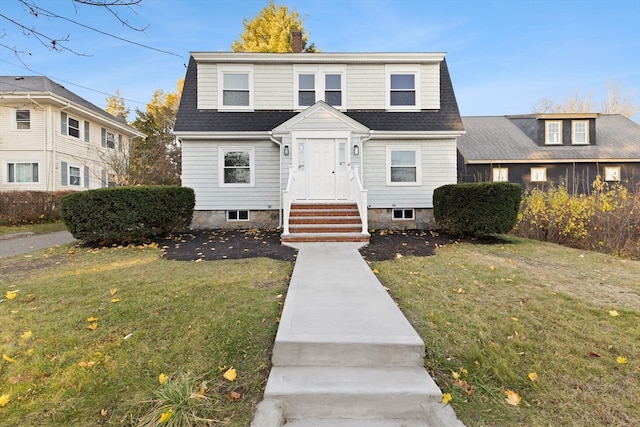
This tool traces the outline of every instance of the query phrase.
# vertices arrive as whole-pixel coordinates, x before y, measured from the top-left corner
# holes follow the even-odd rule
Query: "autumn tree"
[[[292,52],[292,40],[291,36],[292,32],[297,30],[302,32],[302,51],[307,52],[317,52],[318,50],[313,43],[308,46],[309,35],[304,30],[303,19],[296,10],[290,11],[287,6],[281,5],[277,6],[273,0],[269,0],[269,4],[261,10],[256,17],[250,20],[243,19],[244,32],[240,36],[240,40],[234,40],[231,49],[235,52]]]
[[[129,184],[162,185],[180,185],[181,165],[181,148],[173,133],[173,129],[181,96],[184,80],[178,81],[177,92],[166,93],[159,89],[154,92],[151,102],[147,104],[145,112],[136,108],[136,119],[132,122],[133,127],[146,134],[146,138],[134,140],[131,145],[129,156]]]
[[[640,111],[640,106],[634,103],[632,98],[633,94],[623,95],[623,88],[616,84],[608,84],[606,97],[602,101],[599,111],[596,112],[589,93],[583,97],[577,89],[575,94],[562,101],[558,102],[551,98],[542,98],[532,105],[531,110],[534,113],[589,113],[598,112],[608,114],[620,114],[630,118]]]
[[[117,118],[127,119],[130,113],[130,109],[126,107],[124,99],[121,95],[120,91],[116,90],[114,95],[107,97],[106,102],[107,100],[106,112]]]

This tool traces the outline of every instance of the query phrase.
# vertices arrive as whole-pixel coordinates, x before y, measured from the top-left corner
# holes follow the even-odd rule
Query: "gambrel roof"
[[[540,115],[472,117],[462,117],[466,134],[458,138],[458,149],[466,163],[527,162],[525,163],[544,162],[597,161],[640,161],[640,125],[619,114],[607,115],[602,114],[595,119],[596,133],[594,144],[584,145],[537,145],[536,140],[536,131]]]
[[[245,132],[270,131],[299,113],[299,111],[268,111],[262,110],[247,112],[221,112],[217,110],[198,110],[197,105],[198,100],[197,73],[197,64],[192,55],[187,69],[181,101],[174,129],[177,132]],[[451,81],[445,59],[440,62],[440,110],[423,110],[419,112],[388,112],[384,110],[348,110],[343,113],[371,130],[386,131],[409,131],[418,132],[441,131],[462,131],[463,127]],[[346,57],[349,54],[340,54]]]

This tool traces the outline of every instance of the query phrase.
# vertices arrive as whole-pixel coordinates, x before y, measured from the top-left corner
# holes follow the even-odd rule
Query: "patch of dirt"
[[[298,250],[280,243],[280,230],[214,230],[196,230],[185,232],[175,233],[157,242],[163,253],[165,259],[189,261],[200,260],[242,259],[247,258],[264,257],[287,261],[294,261]],[[423,230],[380,230],[372,233],[369,245],[360,249],[360,253],[366,261],[378,261],[394,259],[399,256],[428,256],[433,255],[437,247],[455,242],[456,240],[442,233]]]

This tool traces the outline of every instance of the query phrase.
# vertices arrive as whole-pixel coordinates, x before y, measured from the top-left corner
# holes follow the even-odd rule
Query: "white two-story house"
[[[124,120],[113,116],[46,77],[38,76],[0,76],[0,87],[0,191],[59,191],[92,189],[113,185],[117,180],[115,166],[119,159],[126,158],[130,138],[146,136],[127,124]]]
[[[258,53],[192,52],[174,131],[182,144],[182,183],[196,192],[194,226],[200,228],[283,228],[282,241],[367,241],[370,228],[427,228],[433,225],[433,190],[442,185],[456,182],[456,138],[464,133],[444,53]]]

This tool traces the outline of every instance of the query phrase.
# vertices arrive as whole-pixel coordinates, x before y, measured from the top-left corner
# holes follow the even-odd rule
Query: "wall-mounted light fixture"
[[[283,151],[284,155],[285,156],[289,156],[290,152],[290,150],[289,145],[284,145]]]
[[[358,156],[360,153],[360,148],[358,144],[354,144],[353,149],[353,154],[354,156]]]

